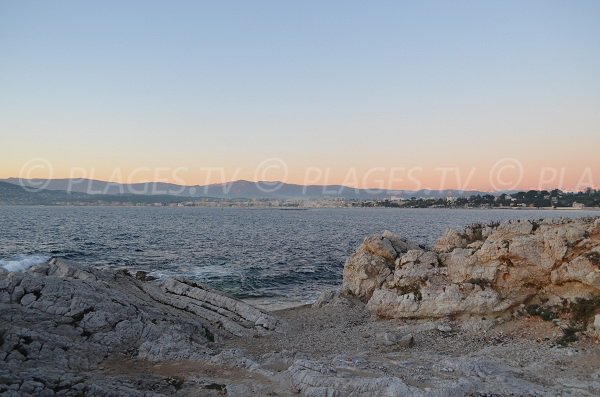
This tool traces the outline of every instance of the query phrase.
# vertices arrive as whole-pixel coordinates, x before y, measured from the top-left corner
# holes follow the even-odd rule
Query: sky
[[[192,185],[239,179],[410,189],[421,188],[504,189],[600,187],[600,1],[104,1],[1,1],[0,6],[0,177],[55,178],[82,177],[122,182],[165,181]]]

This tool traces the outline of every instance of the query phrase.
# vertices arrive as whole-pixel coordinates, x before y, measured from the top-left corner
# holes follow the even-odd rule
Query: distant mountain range
[[[110,204],[152,204],[157,202],[164,203],[177,203],[186,201],[186,198],[170,195],[143,195],[121,194],[110,195],[96,194],[89,194],[78,192],[69,192],[61,190],[57,190],[25,188],[19,185],[6,182],[0,182],[0,205],[48,205],[71,204],[103,205]]]
[[[338,185],[303,185],[280,182],[254,182],[241,180],[218,184],[187,186],[161,182],[125,184],[88,179],[29,179],[9,178],[0,181],[5,183],[0,193],[4,195],[5,184],[28,188],[18,190],[25,191],[41,188],[46,195],[52,195],[51,191],[62,191],[62,194],[78,194],[98,196],[153,196],[153,200],[158,196],[166,197],[173,196],[180,198],[200,198],[205,197],[229,199],[315,199],[334,198],[357,199],[377,199],[388,198],[393,196],[405,198],[416,197],[438,198],[453,197],[466,197],[478,194],[488,194],[490,192],[454,190],[391,190],[361,189]]]

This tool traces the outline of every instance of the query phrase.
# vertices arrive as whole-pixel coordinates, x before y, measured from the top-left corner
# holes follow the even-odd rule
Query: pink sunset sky
[[[88,178],[121,182],[164,181],[189,185],[238,180],[278,180],[302,184],[341,184],[357,187],[500,190],[552,188],[576,190],[600,185],[600,3],[591,1],[423,2],[269,2],[229,4],[216,2],[7,2],[0,4],[0,142],[0,178]]]

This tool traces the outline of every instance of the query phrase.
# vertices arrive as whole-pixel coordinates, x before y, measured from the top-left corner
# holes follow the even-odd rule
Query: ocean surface
[[[313,301],[324,289],[339,286],[345,259],[360,243],[366,235],[386,229],[431,246],[447,227],[460,228],[476,222],[484,223],[514,218],[570,217],[599,216],[600,211],[537,210],[377,209],[313,209],[307,210],[138,207],[0,207],[0,266],[12,271],[18,271],[56,256],[99,266],[121,267],[148,271],[155,276],[184,275],[221,291],[269,309]]]

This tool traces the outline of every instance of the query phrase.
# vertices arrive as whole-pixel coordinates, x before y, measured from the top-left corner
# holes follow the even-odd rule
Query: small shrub
[[[528,314],[532,316],[538,316],[545,321],[552,321],[558,317],[557,313],[553,309],[553,308],[541,306],[537,304],[531,304],[527,305],[525,309]]]
[[[578,339],[577,333],[581,331],[582,331],[582,329],[578,327],[570,326],[567,328],[563,329],[563,336],[557,340],[557,344],[561,346],[566,346],[570,343],[577,341]]]
[[[550,309],[548,308],[543,308],[539,315],[544,321],[551,321],[557,318],[557,314]]]
[[[600,267],[600,253],[596,252],[590,252],[583,255],[595,266]]]
[[[575,300],[577,301],[571,303],[569,307],[569,311],[571,315],[571,321],[576,324],[587,325],[590,319],[594,314],[597,309],[600,309],[600,295],[591,299],[587,299],[579,298]]]
[[[590,320],[596,311],[600,309],[600,296],[589,299],[579,298],[569,304],[565,304],[564,311],[569,314],[571,318],[569,326],[563,330],[563,336],[557,340],[557,343],[562,346],[566,346],[570,343],[578,340],[577,333],[585,330]]]
[[[540,306],[537,304],[530,304],[525,307],[526,312],[530,315],[537,315],[539,314]]]

